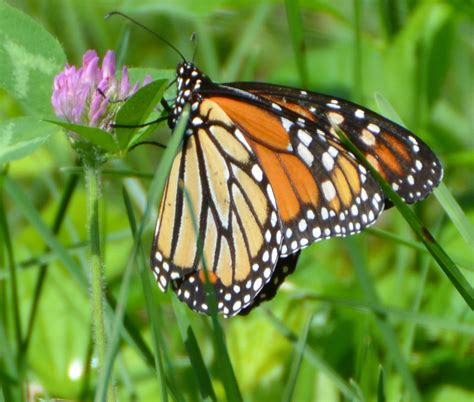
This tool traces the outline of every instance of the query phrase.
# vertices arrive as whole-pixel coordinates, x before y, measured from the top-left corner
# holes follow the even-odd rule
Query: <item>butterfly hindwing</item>
[[[163,289],[170,281],[179,298],[196,311],[207,312],[209,308],[205,287],[204,259],[217,300],[218,310],[228,316],[236,314],[251,303],[271,276],[278,258],[281,239],[280,224],[271,188],[264,173],[259,167],[250,147],[234,135],[235,128],[230,120],[223,116],[219,106],[205,99],[191,116],[189,128],[194,132],[186,137],[182,150],[174,162],[163,200],[156,231],[152,261],[158,282]]]
[[[268,301],[274,298],[278,289],[285,280],[288,275],[292,274],[295,270],[300,252],[297,252],[286,257],[280,257],[278,261],[270,281],[262,288],[261,292],[257,295],[252,304],[239,312],[239,315],[247,315],[255,308],[259,306],[263,302]]]

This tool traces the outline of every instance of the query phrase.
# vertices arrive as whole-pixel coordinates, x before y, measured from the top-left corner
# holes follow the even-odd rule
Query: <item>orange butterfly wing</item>
[[[374,222],[383,209],[383,195],[377,183],[333,135],[320,129],[312,130],[304,124],[304,120],[294,112],[288,110],[283,116],[283,109],[267,104],[262,98],[260,106],[236,98],[213,96],[209,98],[219,105],[239,128],[252,148],[272,187],[275,195],[284,235],[284,240],[280,254],[286,256],[318,240],[335,236],[343,236],[356,233]]]

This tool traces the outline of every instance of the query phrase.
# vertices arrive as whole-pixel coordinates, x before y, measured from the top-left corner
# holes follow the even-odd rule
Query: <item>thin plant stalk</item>
[[[0,238],[5,246],[6,256],[5,260],[9,269],[11,289],[14,324],[15,335],[18,351],[21,349],[21,341],[22,337],[21,322],[19,306],[20,306],[18,292],[18,283],[16,273],[16,265],[13,253],[13,248],[7,220],[7,215],[3,200],[3,174],[0,178]]]
[[[97,360],[99,372],[103,371],[106,355],[106,349],[107,345],[105,325],[104,304],[104,293],[103,262],[101,250],[99,212],[99,204],[101,188],[101,173],[100,168],[86,162],[84,168],[87,192],[87,212],[88,232],[90,244],[90,272],[91,298],[94,342],[96,347]],[[114,401],[112,385],[110,386],[107,398],[108,401]]]
[[[5,303],[5,307],[7,307],[7,303],[11,305],[13,317],[14,331],[14,335],[16,342],[16,361],[13,362],[14,351],[10,351],[11,355],[10,368],[12,373],[16,372],[16,379],[21,385],[23,374],[21,352],[21,339],[22,335],[20,311],[20,305],[18,291],[18,283],[16,273],[17,268],[13,251],[13,246],[7,219],[7,215],[4,200],[4,180],[6,176],[6,171],[0,172],[0,264],[3,263],[8,269],[10,277],[8,282],[10,286],[11,300],[8,300],[7,291],[7,287],[3,285],[0,289],[1,301]],[[6,389],[7,395],[15,395],[21,398],[24,396],[21,388],[12,384],[11,389]],[[3,360],[6,356],[4,351],[0,349],[0,368],[2,371],[7,368]],[[7,320],[7,309],[0,311],[0,319],[4,320],[3,325],[8,325]],[[0,336],[4,343],[8,342],[8,337],[6,328],[0,328],[2,333]],[[0,387],[3,388],[3,381],[0,381]],[[1,255],[4,250],[4,256]]]
[[[40,265],[35,286],[34,294],[27,326],[26,334],[22,343],[22,353],[26,355],[32,335],[35,322],[44,284],[48,270],[48,261]],[[68,207],[77,184],[79,177],[77,174],[71,174],[69,178],[62,196],[61,201],[52,227],[52,231],[55,235],[59,232],[65,217],[66,211]],[[51,251],[50,247],[47,245],[45,252]]]

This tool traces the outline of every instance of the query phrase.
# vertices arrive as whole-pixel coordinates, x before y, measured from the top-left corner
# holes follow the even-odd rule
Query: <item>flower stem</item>
[[[97,364],[100,375],[105,364],[106,348],[107,342],[106,337],[104,311],[104,291],[103,264],[101,250],[99,212],[99,204],[101,189],[101,173],[100,168],[86,162],[84,165],[87,193],[87,208],[88,230],[90,245],[90,270],[92,315],[93,325],[93,336],[96,348],[97,356]],[[110,386],[107,401],[114,401],[112,385]]]

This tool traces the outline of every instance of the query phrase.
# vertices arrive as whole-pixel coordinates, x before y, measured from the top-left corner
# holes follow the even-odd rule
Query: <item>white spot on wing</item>
[[[378,134],[380,131],[380,127],[375,124],[371,123],[369,123],[367,127],[368,129],[369,130],[374,133]]]
[[[305,220],[303,219],[301,220],[300,221],[298,225],[298,229],[302,232],[306,230],[307,226],[307,224]]]
[[[238,129],[237,128],[234,132],[234,133],[236,137],[245,147],[252,155],[253,153],[253,151],[248,143],[245,138],[242,132]]]
[[[291,121],[283,117],[281,118],[281,122],[285,130],[288,132],[290,131],[291,127],[294,124]]]
[[[255,179],[260,182],[263,178],[263,172],[260,167],[256,164],[252,167],[251,172],[252,174]]]
[[[329,154],[334,158],[338,155],[339,151],[333,146],[330,146],[328,149]]]
[[[344,118],[340,113],[334,112],[329,112],[327,115],[329,120],[331,124],[338,125],[344,122]]]
[[[311,136],[305,131],[303,130],[298,130],[298,137],[302,143],[306,146],[308,146],[311,144],[312,140]]]
[[[314,158],[313,154],[308,150],[308,148],[301,143],[299,143],[297,147],[297,150],[300,157],[305,161],[308,166],[310,166],[313,164]]]
[[[330,155],[328,152],[324,152],[322,156],[322,159],[323,165],[327,171],[331,171],[334,165],[334,160]]]
[[[367,145],[369,146],[373,146],[376,142],[375,136],[372,133],[365,129],[363,129],[362,132],[360,139]]]
[[[334,186],[332,182],[329,180],[328,180],[322,183],[322,189],[325,197],[327,201],[331,201],[336,195],[336,191]]]

